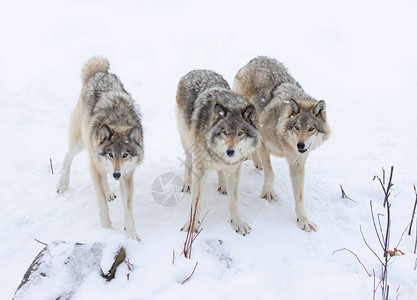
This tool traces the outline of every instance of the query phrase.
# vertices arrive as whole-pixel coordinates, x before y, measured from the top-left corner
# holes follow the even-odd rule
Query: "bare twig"
[[[373,223],[374,228],[379,242],[383,250],[383,248],[384,248],[382,240],[383,240],[384,238],[381,224],[380,219],[378,214],[378,220],[380,232],[380,234],[378,231],[375,220],[374,215],[372,201],[370,201],[370,205],[371,215]],[[381,241],[381,235],[383,237]]]
[[[135,266],[131,263],[130,263],[129,259],[127,260],[122,261],[127,265],[129,271],[132,271],[134,267]]]
[[[50,157],[50,165],[51,173],[54,174],[54,171],[52,163],[52,159]]]
[[[370,247],[365,238],[362,230],[361,225],[360,226],[360,231],[363,239],[366,245],[370,250],[376,257],[380,262],[381,264],[385,264],[383,262],[372,248]]]
[[[413,225],[414,217],[416,209],[417,203],[417,193],[415,183],[414,185],[414,190],[416,197],[414,206],[412,215],[409,229],[408,234],[409,235],[411,235],[412,225]]]
[[[183,253],[185,257],[191,259],[191,255],[192,247],[193,243],[195,240],[199,235],[203,229],[202,228],[200,229],[201,226],[204,220],[208,213],[208,210],[206,213],[199,224],[198,224],[197,228],[195,228],[196,216],[196,212],[198,204],[199,199],[197,198],[193,214],[193,208],[191,204],[190,220],[190,224],[184,244]]]
[[[355,256],[358,261],[362,266],[364,270],[365,270],[369,277],[371,277],[371,275],[368,271],[364,265],[360,260],[358,256],[352,251],[346,248],[341,248],[343,249],[336,250],[334,251],[332,255],[333,255],[337,252],[344,251],[344,250],[349,252]]]
[[[172,263],[174,266],[175,262],[175,250],[173,250],[173,254]]]
[[[343,199],[348,199],[355,203],[358,203],[346,195],[345,191],[344,191],[342,186],[343,185],[339,184],[341,189],[342,196],[340,197]]]
[[[376,177],[380,183],[385,195],[384,204],[383,206],[385,207],[388,201],[388,197],[390,196],[390,190],[393,185],[392,180],[394,168],[392,165],[391,168],[390,177],[387,185],[385,188],[385,171],[383,168],[383,180],[378,176],[374,176],[374,181]]]
[[[376,282],[375,270],[373,268],[372,272],[373,270],[373,280],[374,278],[373,283],[373,300],[375,300],[375,296],[377,287],[375,286]]]
[[[190,280],[194,273],[198,264],[198,262],[196,262],[196,264],[192,272],[181,284],[182,285],[188,281]]]
[[[48,244],[43,242],[36,239],[35,240],[35,241],[46,246],[48,246]]]

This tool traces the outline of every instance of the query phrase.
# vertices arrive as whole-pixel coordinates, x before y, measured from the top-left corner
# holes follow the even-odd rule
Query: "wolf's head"
[[[216,103],[214,107],[214,113],[211,130],[209,132],[209,144],[218,156],[227,163],[233,164],[246,158],[258,147],[261,137],[257,129],[254,124],[254,119],[255,109],[253,105],[246,104],[239,107],[228,107],[224,106],[220,103]]]
[[[328,139],[330,132],[330,128],[327,122],[326,113],[326,104],[324,100],[318,101],[298,101],[292,99],[288,101],[289,109],[287,118],[284,125],[290,146],[296,151],[301,154],[306,154],[310,151],[316,148],[326,140]]]
[[[114,179],[119,180],[126,172],[133,171],[137,165],[141,163],[143,159],[143,155],[142,132],[140,127],[114,127],[104,124],[101,127],[99,134],[100,142],[97,148],[98,153],[105,165],[107,171],[112,172]]]

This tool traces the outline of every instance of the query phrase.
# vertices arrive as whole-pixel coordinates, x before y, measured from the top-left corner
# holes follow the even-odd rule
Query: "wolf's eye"
[[[123,156],[123,158],[126,158],[128,155],[128,153],[124,153]]]
[[[228,135],[226,131],[224,129],[222,132],[223,135],[227,136]]]
[[[299,129],[299,128],[296,124],[294,127],[297,132]]]
[[[113,154],[112,153],[108,153],[109,157],[112,158],[113,158]]]
[[[311,132],[312,132],[316,129],[314,127],[310,127],[309,130]]]
[[[238,136],[242,136],[244,132],[240,131],[239,133],[238,131]]]

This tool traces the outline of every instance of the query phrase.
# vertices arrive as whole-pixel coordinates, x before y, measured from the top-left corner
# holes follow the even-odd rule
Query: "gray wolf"
[[[271,165],[270,158],[271,153],[277,156],[286,158],[289,164],[290,174],[294,194],[297,223],[300,228],[307,231],[316,231],[316,225],[308,220],[304,210],[304,192],[305,164],[310,152],[315,149],[328,139],[330,131],[326,116],[326,104],[324,100],[317,101],[306,93],[301,86],[288,72],[284,65],[273,59],[261,56],[251,60],[248,64],[241,68],[235,76],[233,90],[246,98],[255,106],[257,113],[257,126],[262,136],[262,141],[258,152],[254,152],[252,156],[255,166],[264,169],[264,183],[261,197],[271,201],[276,201],[277,197],[273,189],[274,175]]]
[[[90,166],[91,176],[98,202],[101,225],[106,228],[112,228],[107,201],[111,201],[116,197],[114,193],[110,191],[107,178],[107,172],[111,172],[114,179],[119,181],[124,211],[124,229],[127,237],[139,240],[135,227],[132,210],[133,192],[133,176],[136,168],[143,160],[143,139],[141,121],[139,112],[132,98],[125,90],[121,82],[117,76],[108,72],[109,68],[109,63],[105,58],[93,57],[84,65],[82,72],[82,88],[79,100],[72,114],[69,129],[69,150],[64,159],[59,182],[57,186],[57,193],[61,194],[69,188],[70,170],[73,159],[86,146],[90,159]]]
[[[183,191],[188,192],[192,191],[191,216],[182,229],[188,231],[196,229],[199,218],[201,199],[201,191],[209,170],[216,170],[219,178],[219,192],[227,193],[230,199],[230,214],[232,227],[240,234],[247,235],[251,230],[250,226],[242,220],[238,206],[238,192],[241,164],[251,153],[257,149],[261,138],[259,132],[254,124],[254,106],[249,104],[247,100],[232,91],[222,76],[212,71],[206,70],[194,70],[185,75],[179,82],[176,99],[177,103],[177,119],[181,142],[186,154],[184,186]],[[191,223],[191,217],[195,215],[196,222],[193,229]]]

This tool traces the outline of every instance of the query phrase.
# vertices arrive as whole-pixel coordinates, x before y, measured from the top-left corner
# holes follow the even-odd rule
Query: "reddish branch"
[[[198,264],[198,262],[196,262],[196,264],[191,274],[181,283],[182,285],[188,281],[190,280],[194,273]]]
[[[40,241],[36,239],[35,240],[35,241],[46,246],[48,246],[48,244]]]
[[[194,212],[193,213],[193,208],[191,204],[190,221],[190,226],[189,226],[185,242],[184,243],[184,247],[183,252],[185,257],[191,259],[191,255],[192,247],[193,243],[197,237],[198,237],[202,230],[201,226],[207,214],[207,212],[205,215],[202,220],[197,227],[198,228],[195,228],[196,218],[196,212],[198,204],[199,198],[197,198],[196,203],[194,208]]]
[[[379,176],[375,176],[374,179],[374,181],[376,177],[380,183],[385,195],[384,203],[383,206],[385,207],[388,201],[388,197],[390,196],[390,191],[391,187],[395,184],[392,183],[392,179],[394,167],[392,165],[391,168],[390,177],[387,185],[385,188],[385,171],[383,168],[383,181]]]
[[[333,255],[337,252],[344,251],[344,250],[349,252],[355,256],[358,261],[362,266],[364,270],[365,270],[369,277],[371,277],[371,275],[368,271],[364,265],[360,260],[356,254],[350,250],[346,248],[341,248],[343,249],[336,250],[334,251],[332,255]]]
[[[414,190],[416,197],[414,206],[412,215],[409,229],[408,234],[409,235],[411,235],[411,233],[414,217],[416,209],[417,203],[417,194],[416,187],[414,184]]]

